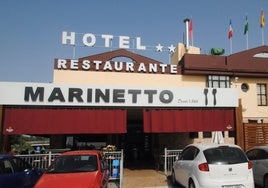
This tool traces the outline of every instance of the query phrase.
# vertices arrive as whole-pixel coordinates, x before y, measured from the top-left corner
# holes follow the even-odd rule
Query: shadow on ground
[[[182,186],[178,185],[173,185],[172,183],[172,179],[171,175],[169,176],[167,176],[167,184],[169,188],[184,188]]]
[[[183,186],[177,185],[176,186],[172,184],[172,179],[171,178],[173,177],[169,176],[168,175],[167,180],[168,188],[185,188]],[[256,185],[255,184],[255,188],[263,188],[263,187]]]

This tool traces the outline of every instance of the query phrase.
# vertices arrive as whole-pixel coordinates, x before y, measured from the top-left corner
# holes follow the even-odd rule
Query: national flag
[[[189,36],[192,41],[193,38],[193,23],[192,19],[190,19],[189,32],[190,35]]]
[[[229,28],[228,37],[230,40],[233,36],[233,32],[231,20],[230,18]]]
[[[260,22],[260,26],[262,29],[265,25],[265,19],[264,12],[262,9],[261,14]]]
[[[248,32],[249,28],[248,17],[246,15],[246,20],[244,28],[244,34],[245,36]]]

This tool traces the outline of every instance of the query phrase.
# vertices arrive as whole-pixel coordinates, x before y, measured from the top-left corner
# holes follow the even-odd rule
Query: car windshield
[[[246,156],[241,149],[235,147],[221,146],[222,147],[218,147],[205,150],[204,153],[206,159],[209,165],[210,164],[233,164],[244,163],[248,161],[246,157]]]
[[[62,156],[58,157],[56,161],[50,166],[46,172],[47,173],[65,173],[84,172],[92,172],[98,170],[97,160],[97,156],[95,155],[72,155],[68,156]]]

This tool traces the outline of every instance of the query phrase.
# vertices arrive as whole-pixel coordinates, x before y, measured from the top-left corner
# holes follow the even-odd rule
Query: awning
[[[4,112],[4,134],[95,134],[118,133],[126,133],[126,110],[108,109],[103,110],[101,109],[34,109],[20,109],[6,108]]]
[[[234,109],[184,109],[178,110],[172,109],[168,109],[158,110],[154,109],[152,110],[144,110],[143,114],[144,118],[144,132],[151,133],[160,133],[183,132],[187,132],[210,131],[224,131],[226,130],[233,131],[235,126],[234,121]]]

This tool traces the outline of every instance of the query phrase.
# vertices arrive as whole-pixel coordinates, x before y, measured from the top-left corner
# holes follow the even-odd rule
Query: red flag
[[[193,38],[193,22],[191,18],[190,20],[189,33],[190,35],[189,36],[192,41]]]
[[[233,32],[231,20],[230,18],[229,28],[228,37],[230,40],[233,36]]]

